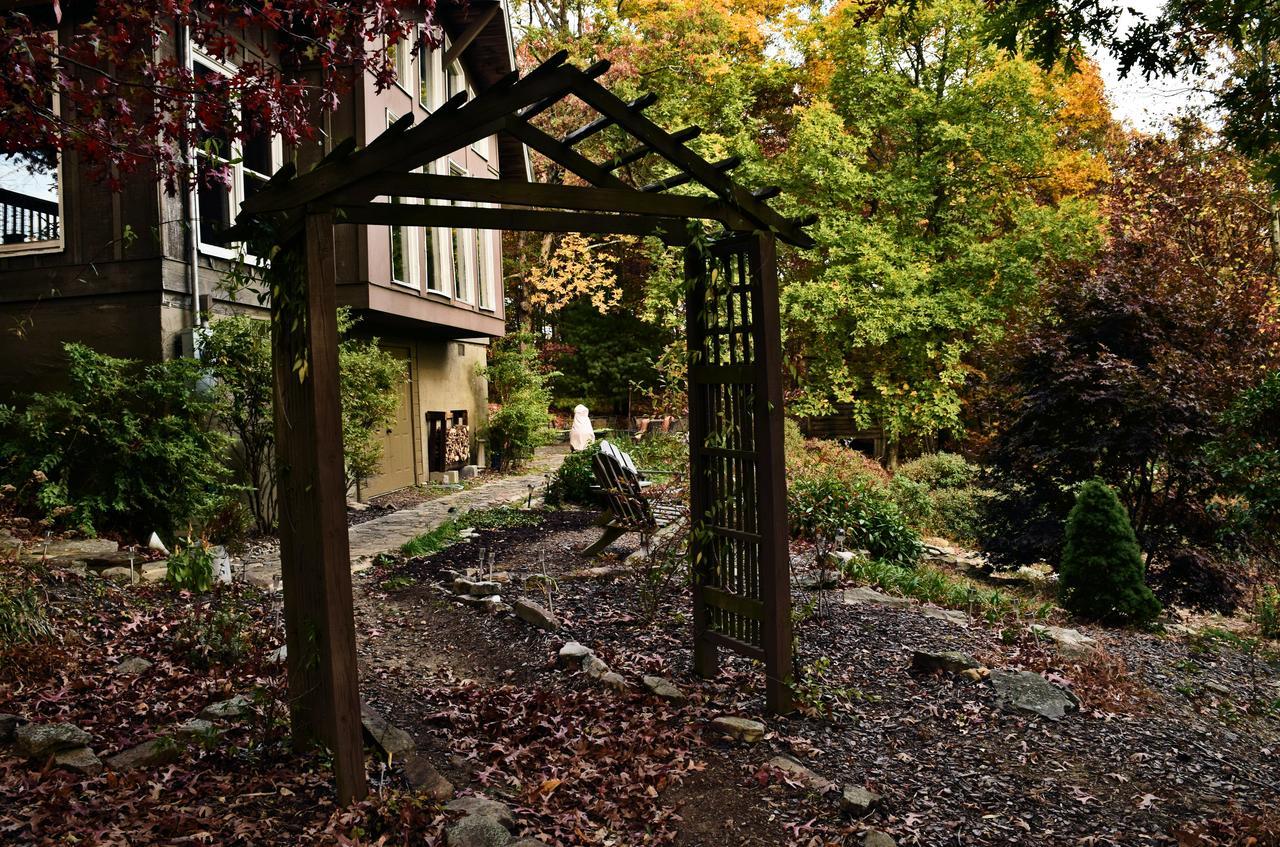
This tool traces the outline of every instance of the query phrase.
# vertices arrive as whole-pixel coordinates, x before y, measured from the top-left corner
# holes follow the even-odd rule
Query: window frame
[[[393,284],[421,292],[423,288],[421,268],[422,260],[419,227],[403,225],[390,225],[386,227],[388,238],[388,280]],[[397,229],[402,237],[401,255],[404,262],[407,279],[396,278],[395,243]],[[417,198],[399,198],[389,195],[386,200],[393,205],[413,205],[419,202]],[[389,127],[399,118],[389,110],[385,110],[386,125]]]
[[[280,135],[272,134],[270,142],[272,172],[265,173],[244,167],[242,142],[231,142],[230,158],[219,157],[220,161],[231,163],[232,171],[231,185],[228,189],[230,222],[234,223],[236,214],[247,195],[245,188],[245,171],[266,181],[283,164],[283,144]],[[199,203],[193,203],[191,224],[196,228],[197,253],[227,259],[243,259],[252,264],[260,264],[263,260],[247,251],[243,253],[224,246],[205,242],[202,236]],[[192,41],[189,45],[187,70],[194,75],[197,62],[227,77],[233,77],[238,70],[234,64],[211,58]],[[192,152],[197,161],[196,178],[199,179],[199,159],[207,155],[197,150]],[[198,181],[194,191],[198,198],[199,188]]]
[[[52,254],[66,251],[66,201],[63,163],[64,157],[59,150],[57,157],[57,164],[53,170],[56,188],[58,238],[34,242],[25,242],[13,244],[0,243],[0,258],[42,254]],[[59,91],[55,89],[52,93],[51,111],[55,114],[60,114],[61,103]],[[57,43],[58,34],[55,30],[50,32]]]

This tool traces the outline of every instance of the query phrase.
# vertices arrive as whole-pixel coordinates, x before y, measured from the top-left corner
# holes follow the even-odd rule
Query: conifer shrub
[[[1066,521],[1065,543],[1059,569],[1061,601],[1066,608],[1083,616],[1115,623],[1142,623],[1155,619],[1162,606],[1145,582],[1145,568],[1135,534],[1125,509],[1112,489],[1100,480],[1093,479],[1082,486]]]

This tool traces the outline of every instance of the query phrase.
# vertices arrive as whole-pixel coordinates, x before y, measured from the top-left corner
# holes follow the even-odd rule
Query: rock
[[[156,562],[152,562],[142,565],[138,570],[140,581],[145,582],[156,582],[163,581],[167,575],[167,560],[161,560]]]
[[[287,654],[288,656],[287,644],[284,644],[272,651],[266,658],[269,663],[278,664],[283,664],[287,662]]]
[[[533,838],[523,838],[518,841],[510,843],[512,844],[508,847],[547,847],[547,845],[543,842]]]
[[[428,758],[420,753],[412,752],[404,760],[402,765],[405,778],[413,788],[436,802],[444,802],[452,798],[455,790],[454,785],[440,773]]]
[[[911,662],[911,668],[916,671],[924,673],[930,673],[938,671],[954,674],[982,667],[980,663],[970,655],[957,651],[951,651],[933,652],[917,649],[913,651]]]
[[[153,666],[152,662],[144,658],[138,657],[128,657],[124,659],[112,669],[112,673],[120,675],[136,676],[148,670]]]
[[[666,678],[646,674],[641,678],[646,688],[654,695],[673,702],[683,702],[686,698],[683,692]]]
[[[0,743],[9,743],[13,741],[16,730],[23,721],[18,715],[7,713],[0,713]]]
[[[356,500],[348,499],[346,503],[346,508],[350,511],[360,513],[368,510],[369,506],[367,503],[363,503]]]
[[[468,480],[473,479],[478,475],[479,469],[478,465],[464,465],[459,472],[459,476],[460,480]]]
[[[1098,642],[1074,629],[1034,623],[1031,627],[1032,632],[1038,636],[1054,642],[1057,652],[1065,658],[1078,659],[1087,658],[1099,649]]]
[[[943,609],[938,607],[930,606],[922,606],[920,609],[921,614],[927,617],[944,621],[966,629],[969,625],[969,616],[960,610]]]
[[[510,810],[505,804],[487,797],[479,796],[467,796],[454,799],[445,805],[445,810],[450,811],[462,812],[471,817],[479,817],[494,820],[509,832],[515,829],[515,821]]]
[[[876,830],[870,830],[864,835],[863,847],[897,847],[896,842],[893,838],[886,833]]]
[[[211,721],[199,718],[192,718],[175,727],[174,734],[177,738],[187,739],[212,737],[217,731]]]
[[[762,739],[766,728],[761,722],[743,718],[726,716],[714,718],[711,723],[712,727],[723,734],[740,741],[750,744],[754,744]]]
[[[242,695],[237,695],[227,700],[212,703],[199,713],[198,717],[211,721],[230,720],[242,717],[248,714],[250,709],[250,702],[248,698]]]
[[[861,786],[849,785],[843,788],[840,804],[841,811],[855,817],[861,817],[865,815],[878,805],[881,799],[880,795],[870,791]]]
[[[94,538],[92,539],[63,539],[51,540],[47,544],[42,541],[35,542],[24,553],[24,557],[29,558],[84,562],[89,559],[118,553],[118,544],[112,540]],[[126,557],[125,564],[129,562]]]
[[[794,584],[799,589],[810,591],[827,590],[836,588],[840,581],[839,571],[831,570],[825,571],[811,571],[797,578]]]
[[[442,582],[452,585],[455,581],[465,578],[463,574],[453,569],[443,568],[437,574],[438,579]]]
[[[131,573],[131,566],[135,569],[144,557],[137,553],[127,550],[112,550],[108,552],[86,554],[77,558],[83,561],[90,570],[101,572],[105,576],[112,576],[107,572],[115,569],[123,569],[126,574]]]
[[[991,671],[985,667],[966,669],[960,675],[974,682],[979,682],[989,677]]]
[[[593,654],[589,654],[582,662],[582,667],[589,677],[596,679],[600,679],[610,672],[609,666],[602,660]]]
[[[827,555],[829,564],[841,572],[854,561],[857,557],[856,553],[849,551],[830,551]]]
[[[402,757],[415,750],[417,744],[409,733],[393,725],[374,709],[363,702],[361,708],[361,720],[365,733],[384,753],[393,757]]]
[[[109,758],[108,763],[113,770],[122,771],[161,766],[177,761],[181,754],[181,747],[171,738],[156,738],[127,749]]]
[[[576,641],[565,642],[559,651],[557,659],[559,665],[563,667],[570,667],[576,665],[580,665],[587,656],[592,655],[592,651],[588,648]]]
[[[989,676],[1000,703],[1017,710],[1042,716],[1051,720],[1060,720],[1067,712],[1079,709],[1079,702],[1072,694],[1050,683],[1039,674],[1028,671],[1015,671],[993,670]]]
[[[79,747],[54,753],[54,761],[57,766],[92,776],[100,773],[103,769],[103,764],[89,747]]]
[[[628,687],[626,680],[620,674],[610,671],[603,674],[598,678],[600,682],[611,689],[620,693],[627,691]]]
[[[1221,696],[1231,696],[1233,693],[1229,687],[1215,681],[1206,681],[1202,684],[1204,689]]]
[[[905,598],[890,596],[868,588],[855,588],[843,591],[843,603],[848,604],[858,604],[862,603],[887,606],[897,608],[904,608],[910,605],[910,601]]]
[[[504,847],[511,842],[511,833],[493,818],[473,815],[465,817],[446,829],[446,844],[450,847]]]
[[[22,754],[31,758],[44,758],[54,753],[87,746],[91,739],[89,733],[71,723],[47,724],[39,724],[29,723],[17,728],[14,734],[17,747]]]
[[[479,598],[500,594],[501,586],[498,582],[486,581],[473,581],[463,578],[454,580],[452,587],[456,594]]]
[[[539,628],[550,631],[557,631],[561,625],[559,620],[555,615],[539,604],[524,598],[518,598],[512,602],[513,610],[518,617]]]
[[[98,572],[101,577],[118,581],[132,583],[136,576],[134,571],[127,567],[114,566],[103,569]]]
[[[789,756],[777,756],[770,760],[767,764],[783,772],[786,777],[793,782],[797,782],[819,793],[823,793],[835,786],[831,781],[813,771]]]

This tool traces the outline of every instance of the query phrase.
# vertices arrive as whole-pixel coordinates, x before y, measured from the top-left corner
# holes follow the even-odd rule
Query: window
[[[473,230],[455,227],[448,229],[448,239],[451,256],[450,267],[452,278],[453,297],[457,300],[468,303],[472,301],[473,280],[472,276],[474,264],[474,240],[475,234]],[[450,173],[455,176],[465,176],[465,170],[456,164],[450,162]],[[473,205],[466,203],[457,203],[453,205]]]
[[[430,45],[426,42],[425,31],[419,54],[418,64],[419,102],[426,109],[430,111],[435,109],[439,100],[437,88],[439,57],[439,51],[430,49]]]
[[[466,91],[467,87],[465,78],[460,61],[456,60],[448,67],[446,74],[446,99],[451,98],[462,91]]]
[[[56,251],[63,248],[63,208],[61,186],[60,156],[55,148],[47,148],[0,155],[0,255],[18,253]],[[45,104],[56,114],[60,111],[60,99],[54,91]]]
[[[419,288],[419,272],[417,243],[418,237],[418,228],[394,225],[389,227],[390,269],[391,281],[399,284]],[[390,197],[390,201],[394,206],[412,202],[399,197]],[[388,112],[386,116],[387,126],[393,124],[397,118]]]
[[[201,128],[198,134],[197,157],[197,206],[198,228],[202,252],[227,257],[234,257],[235,253],[214,243],[215,235],[230,226],[241,203],[259,190],[268,181],[278,162],[278,141],[265,131],[251,134],[238,144],[234,144],[224,130],[212,131]],[[232,75],[232,69],[193,52],[192,71],[197,78]],[[242,110],[241,125],[248,127],[254,125],[250,110]]]
[[[492,283],[492,262],[493,230],[477,230],[474,238],[475,248],[476,305],[482,309],[489,309],[493,308],[491,295]]]
[[[441,294],[447,294],[443,277],[443,269],[440,264],[439,248],[437,246],[438,228],[423,228],[422,235],[424,254],[424,264],[426,276],[426,290]],[[429,163],[422,170],[427,173],[435,173],[434,163]]]
[[[50,251],[62,249],[62,210],[59,157],[55,149],[33,151],[23,154],[0,154],[0,255],[18,252]]]

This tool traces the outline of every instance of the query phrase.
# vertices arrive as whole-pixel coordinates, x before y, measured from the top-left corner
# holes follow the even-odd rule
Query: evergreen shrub
[[[1082,616],[1115,623],[1143,623],[1154,619],[1161,612],[1161,604],[1145,583],[1145,568],[1138,543],[1126,511],[1113,490],[1102,481],[1095,479],[1083,484],[1066,522],[1065,543],[1059,569],[1060,600],[1066,608]]]

